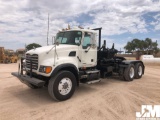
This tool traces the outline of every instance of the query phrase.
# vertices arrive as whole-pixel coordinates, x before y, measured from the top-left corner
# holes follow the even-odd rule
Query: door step
[[[89,70],[85,72],[88,74],[99,73],[101,71],[97,70]]]
[[[97,79],[99,80],[95,80],[86,82],[87,84],[91,84],[96,83],[101,81],[101,79]]]

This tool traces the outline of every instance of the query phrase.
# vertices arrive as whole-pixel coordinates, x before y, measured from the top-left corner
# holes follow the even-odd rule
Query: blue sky
[[[64,0],[66,1],[55,0],[0,0],[0,46],[3,46],[7,49],[13,49],[24,48],[25,44],[36,42],[42,45],[46,45],[47,26],[47,22],[48,12],[50,15],[50,20],[49,43],[51,43],[52,36],[56,36],[55,35],[59,29],[66,28],[69,23],[72,28],[76,26],[80,25],[86,28],[90,27],[91,28],[102,27],[102,43],[104,39],[107,40],[107,47],[111,47],[112,43],[115,43],[115,47],[119,50],[119,49],[123,49],[127,42],[135,38],[141,39],[150,38],[154,41],[158,41],[160,48],[160,0],[106,0],[86,0],[82,1],[78,0]]]

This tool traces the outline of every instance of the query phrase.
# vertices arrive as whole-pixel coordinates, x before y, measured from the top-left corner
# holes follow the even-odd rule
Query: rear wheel
[[[135,66],[135,78],[137,79],[141,78],[143,74],[143,70],[144,68],[142,64],[143,63],[137,63]]]
[[[76,83],[76,79],[73,73],[72,73],[68,71],[62,71],[60,72],[54,77],[49,80],[48,91],[50,95],[54,100],[61,101],[69,99],[73,94],[75,90]]]
[[[135,75],[135,66],[132,64],[130,64],[126,69],[125,67],[124,74],[123,76],[126,81],[132,81],[134,79]]]
[[[8,60],[8,63],[12,63],[12,60]]]

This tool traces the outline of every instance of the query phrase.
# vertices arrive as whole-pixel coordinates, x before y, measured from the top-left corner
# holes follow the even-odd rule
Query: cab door
[[[81,59],[80,57],[81,61],[81,65],[79,66],[84,67],[92,67],[96,66],[97,62],[97,53],[96,38],[96,34],[94,33],[89,32],[85,32],[84,35],[82,42],[81,55]]]

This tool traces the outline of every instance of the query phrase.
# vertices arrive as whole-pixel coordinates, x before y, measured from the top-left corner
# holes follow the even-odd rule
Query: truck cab
[[[79,83],[86,83],[90,84],[91,83],[100,82],[102,78],[104,78],[108,75],[112,75],[113,72],[117,73],[121,76],[127,81],[131,81],[135,78],[141,78],[144,71],[144,66],[142,61],[126,61],[125,58],[115,57],[117,50],[113,47],[110,49],[106,49],[105,46],[106,42],[101,46],[100,41],[101,43],[101,31],[102,27],[97,29],[74,29],[64,30],[57,33],[54,45],[46,46],[38,48],[33,49],[25,53],[25,58],[21,58],[21,62],[19,64],[19,71],[11,74],[15,76],[20,79],[20,81],[32,88],[48,87],[48,91],[51,97],[56,100],[60,101],[68,99],[73,95],[76,86],[79,86]],[[98,41],[98,37],[99,35],[99,42]],[[99,43],[99,47],[97,44]],[[98,30],[99,32],[95,31]]]

